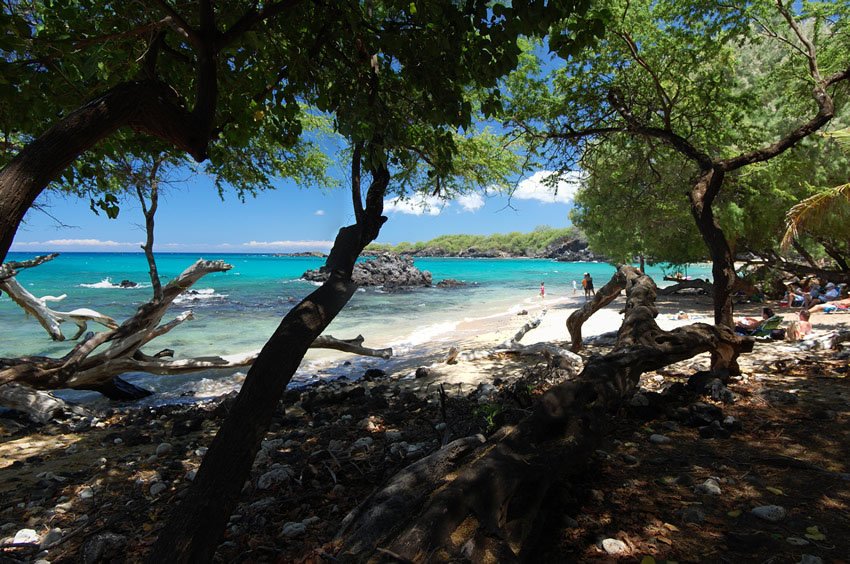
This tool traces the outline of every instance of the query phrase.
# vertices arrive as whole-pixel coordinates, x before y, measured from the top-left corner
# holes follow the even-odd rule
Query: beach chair
[[[764,321],[747,335],[757,337],[771,337],[772,331],[777,330],[785,319],[780,315],[774,315],[774,316]]]

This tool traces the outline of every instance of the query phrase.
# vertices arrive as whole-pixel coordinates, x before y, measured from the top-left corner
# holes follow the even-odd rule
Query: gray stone
[[[819,557],[814,555],[807,554],[803,554],[798,564],[823,564],[823,560]]]
[[[164,442],[158,445],[155,452],[156,456],[161,457],[166,455],[172,451],[173,447],[171,443]]]
[[[263,490],[272,488],[272,487],[289,481],[294,475],[293,470],[287,465],[277,465],[261,476],[257,481],[257,488]]]
[[[62,539],[63,534],[61,528],[51,528],[45,535],[41,541],[40,548],[44,549],[55,543]]]
[[[363,437],[356,440],[352,445],[350,450],[358,450],[356,449],[368,450],[372,445],[374,441],[371,437]]]
[[[706,517],[706,513],[702,507],[694,505],[682,509],[680,513],[683,522],[688,523],[694,523],[698,524],[704,522]]]
[[[321,520],[320,517],[316,516],[312,516],[303,520],[302,522],[305,526],[309,526],[318,522]]]
[[[155,497],[167,490],[168,486],[164,483],[159,481],[153,483],[150,487],[149,491],[151,495]]]
[[[696,486],[695,491],[698,493],[709,495],[721,495],[722,491],[718,483],[715,479],[709,478],[702,483]]]
[[[635,393],[629,402],[629,405],[636,407],[648,407],[650,404],[648,398],[643,394],[639,393]]]
[[[80,499],[87,500],[94,498],[94,489],[89,486],[85,486],[79,491],[78,495]]]
[[[615,555],[616,554],[622,554],[628,551],[627,545],[623,542],[617,539],[607,538],[602,541],[602,548],[609,554]]]
[[[649,441],[654,444],[667,444],[673,441],[670,438],[664,435],[660,434],[653,434],[649,437]]]
[[[784,519],[787,514],[787,510],[783,507],[775,505],[768,505],[752,508],[751,513],[757,517],[770,522],[778,522]]]
[[[786,537],[786,542],[794,546],[805,546],[811,544],[808,540],[798,537]]]
[[[127,540],[124,536],[109,532],[97,534],[89,538],[84,544],[82,548],[82,561],[86,564],[95,564],[100,562],[107,561],[122,554],[126,547]]]
[[[282,535],[289,538],[299,536],[306,532],[307,527],[304,523],[300,522],[288,522],[283,525],[282,531]]]

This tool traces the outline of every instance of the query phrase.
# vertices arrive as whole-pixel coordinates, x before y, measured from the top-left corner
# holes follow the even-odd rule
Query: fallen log
[[[615,348],[608,354],[590,359],[577,379],[560,384],[545,394],[531,415],[515,426],[500,429],[483,445],[466,453],[455,468],[441,474],[438,462],[446,455],[440,451],[417,463],[417,474],[439,486],[422,500],[409,496],[396,505],[397,483],[390,482],[349,515],[335,542],[340,557],[364,561],[387,553],[408,561],[515,561],[530,557],[530,543],[545,518],[544,504],[556,479],[583,470],[587,457],[594,450],[608,417],[635,391],[641,374],[710,350],[722,359],[733,359],[738,353],[752,350],[752,339],[739,337],[726,327],[696,324],[666,332],[654,322],[656,287],[650,278],[631,266],[622,266],[612,281],[612,287],[625,287],[627,295],[626,311]]]
[[[571,340],[571,352],[576,353],[582,349],[582,334],[581,330],[584,323],[597,311],[610,303],[619,296],[623,289],[625,289],[626,279],[620,267],[606,284],[596,292],[592,300],[585,302],[583,306],[572,313],[568,318],[566,324]]]
[[[557,358],[560,367],[568,370],[571,376],[579,373],[584,362],[579,356],[553,343],[537,343],[530,345],[524,345],[519,342],[529,332],[539,326],[547,312],[544,308],[539,315],[525,323],[512,337],[495,347],[461,352],[457,347],[451,347],[445,360],[446,364],[454,364],[459,361],[470,361],[493,357],[502,354],[514,354],[524,356],[542,356],[550,359]]]
[[[677,283],[657,290],[660,295],[671,295],[683,290],[694,289],[698,289],[710,294],[713,290],[713,284],[705,280],[699,279],[687,280],[665,277],[664,280],[671,280]]]
[[[118,323],[112,318],[88,308],[81,308],[66,312],[56,311],[47,306],[47,301],[60,301],[66,298],[65,294],[58,296],[43,296],[39,298],[30,293],[13,277],[0,280],[0,290],[5,291],[10,298],[26,312],[36,318],[54,341],[64,341],[65,337],[60,326],[63,322],[73,322],[77,327],[77,332],[70,340],[75,340],[87,330],[87,321],[93,321],[111,329],[118,329]]]

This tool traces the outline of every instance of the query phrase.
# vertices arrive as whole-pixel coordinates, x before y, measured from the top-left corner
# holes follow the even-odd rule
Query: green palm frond
[[[786,251],[801,231],[810,231],[825,223],[828,217],[834,213],[836,207],[850,203],[850,183],[831,188],[801,201],[790,209],[786,215],[786,224],[787,228],[782,240],[781,248]],[[850,130],[848,130],[848,143],[850,143]]]
[[[842,149],[850,155],[850,127],[830,132],[824,132],[820,135],[835,140]]]

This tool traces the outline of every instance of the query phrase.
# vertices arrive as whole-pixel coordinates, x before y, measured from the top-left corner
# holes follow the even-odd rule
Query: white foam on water
[[[132,289],[149,288],[151,284],[146,284],[138,283],[134,286],[123,287],[119,284],[114,284],[109,276],[96,283],[82,283],[77,286],[81,287],[99,289]]]
[[[437,340],[437,337],[446,335],[452,332],[456,329],[459,322],[455,321],[439,322],[416,329],[411,333],[400,340],[389,343],[389,346],[394,347],[413,346]]]
[[[215,292],[215,289],[211,288],[203,288],[199,289],[191,289],[176,298],[173,303],[178,304],[182,304],[205,300],[225,299],[229,295],[225,294],[219,294]]]

